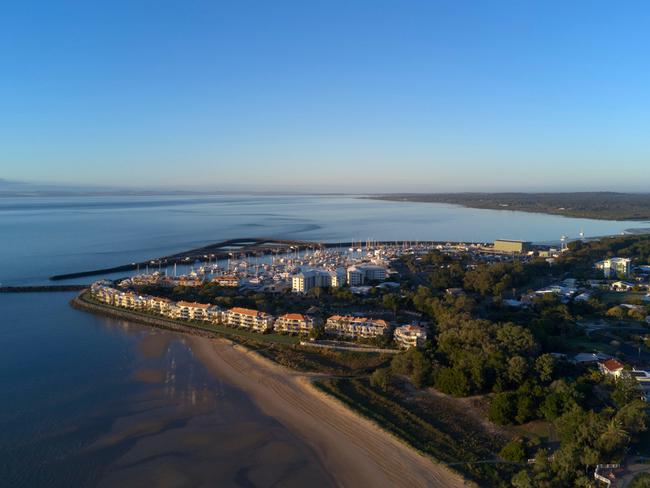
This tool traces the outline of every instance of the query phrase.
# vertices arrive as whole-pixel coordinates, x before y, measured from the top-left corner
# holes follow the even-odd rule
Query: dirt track
[[[195,353],[209,369],[226,381],[246,392],[265,413],[275,418],[302,438],[315,449],[325,466],[341,486],[350,487],[373,486],[411,486],[459,487],[467,485],[460,476],[441,465],[437,464],[401,443],[369,421],[360,417],[333,399],[315,389],[310,383],[309,376],[288,370],[226,340],[191,337],[187,340]]]

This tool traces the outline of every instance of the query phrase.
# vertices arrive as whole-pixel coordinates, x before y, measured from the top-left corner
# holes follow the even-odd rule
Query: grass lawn
[[[636,303],[640,301],[640,303],[648,303],[642,301],[647,292],[614,292],[608,291],[601,294],[600,299],[603,303],[611,304],[614,305],[624,303]]]

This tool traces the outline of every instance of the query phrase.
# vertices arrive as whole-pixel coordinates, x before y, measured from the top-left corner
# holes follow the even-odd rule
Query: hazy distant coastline
[[[365,197],[372,199],[403,202],[443,203],[460,205],[471,208],[531,212],[601,220],[650,220],[650,193],[587,192],[537,193],[479,193],[404,193],[382,194]]]

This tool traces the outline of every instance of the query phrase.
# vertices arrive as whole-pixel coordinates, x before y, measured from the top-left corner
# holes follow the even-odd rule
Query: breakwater
[[[40,292],[54,292],[77,291],[84,290],[89,285],[75,284],[68,285],[47,285],[25,286],[0,286],[0,293],[17,293]]]
[[[50,280],[55,281],[130,271],[147,266],[168,266],[176,264],[187,264],[197,260],[213,260],[226,259],[232,255],[258,256],[267,255],[273,253],[290,251],[299,251],[321,247],[320,243],[305,241],[269,239],[265,238],[243,238],[241,239],[231,239],[192,249],[171,255],[159,257],[146,261],[121,265],[105,268],[68,273],[51,276]]]
[[[81,271],[50,276],[50,280],[55,281],[102,275],[143,269],[147,266],[160,266],[165,267],[176,264],[190,264],[197,260],[203,261],[228,259],[233,256],[261,256],[291,251],[303,251],[312,249],[332,248],[365,247],[364,243],[359,241],[341,242],[331,242],[327,243],[310,241],[284,240],[261,238],[243,238],[223,241],[171,255],[151,259],[151,260],[98,269]],[[430,246],[448,244],[448,241],[423,241],[405,240],[403,241],[372,241],[373,245],[401,246],[417,244]],[[452,245],[465,244],[481,244],[473,242],[453,242]]]

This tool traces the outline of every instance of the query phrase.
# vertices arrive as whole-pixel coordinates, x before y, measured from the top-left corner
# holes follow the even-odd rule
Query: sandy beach
[[[350,487],[369,486],[421,486],[454,487],[467,486],[462,477],[405,445],[369,421],[359,416],[335,400],[320,392],[311,385],[309,376],[286,369],[254,353],[223,339],[210,339],[190,337],[188,341],[194,353],[213,373],[246,393],[264,413],[275,418],[313,448],[322,462],[340,486]]]

